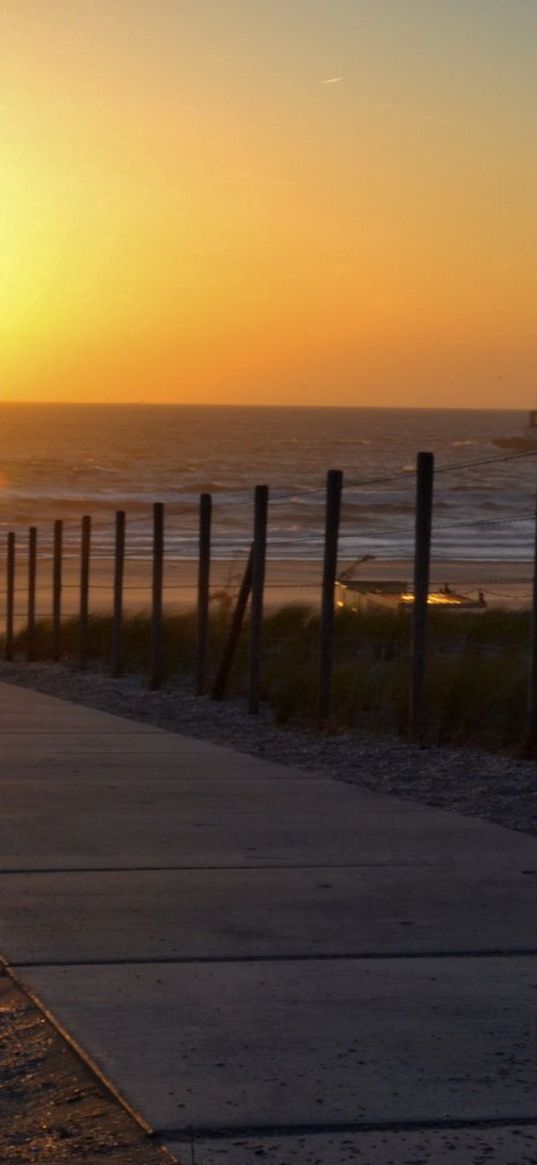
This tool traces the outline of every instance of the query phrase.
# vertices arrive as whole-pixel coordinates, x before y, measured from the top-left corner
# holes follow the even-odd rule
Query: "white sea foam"
[[[64,517],[66,549],[76,551],[82,513],[95,516],[95,553],[109,554],[113,543],[113,516],[115,509],[126,508],[128,548],[139,559],[149,556],[151,543],[151,505],[156,500],[165,502],[167,554],[178,559],[195,557],[197,549],[197,505],[200,492],[211,492],[214,504],[214,551],[220,558],[246,552],[252,533],[253,488],[259,482],[270,485],[269,554],[274,558],[315,558],[322,555],[324,488],[328,468],[341,468],[345,474],[340,551],[348,558],[366,553],[393,558],[411,552],[414,527],[415,461],[417,450],[433,450],[438,465],[461,466],[436,478],[434,553],[441,558],[529,560],[532,556],[535,458],[507,462],[492,444],[492,438],[521,429],[525,419],[520,413],[421,410],[232,408],[1,405],[2,451],[0,459],[0,529],[22,532],[31,524],[38,525],[42,546],[48,545],[53,518]],[[490,456],[499,458],[493,466],[469,465]],[[394,473],[392,481],[376,481]]]

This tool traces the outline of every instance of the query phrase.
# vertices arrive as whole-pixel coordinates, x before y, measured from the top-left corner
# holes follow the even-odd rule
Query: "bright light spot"
[[[443,593],[434,593],[429,593],[427,601],[429,605],[437,605],[458,606],[465,600],[459,597]],[[410,593],[400,595],[401,602],[410,603],[414,603],[414,595]]]

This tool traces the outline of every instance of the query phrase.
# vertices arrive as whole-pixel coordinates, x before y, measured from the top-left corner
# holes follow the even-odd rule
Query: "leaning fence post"
[[[91,516],[85,514],[82,519],[81,536],[80,590],[79,621],[79,666],[81,670],[85,670],[87,666],[88,656],[89,599],[90,556],[91,544]]]
[[[535,513],[534,556],[532,604],[530,635],[530,647],[527,718],[527,751],[534,756],[537,751],[537,497],[536,495]]]
[[[197,620],[196,676],[195,689],[196,696],[202,695],[206,687],[208,666],[209,591],[210,579],[211,535],[212,498],[210,493],[202,493],[200,497],[199,512],[199,550],[198,573]]]
[[[151,690],[155,690],[160,686],[162,670],[162,601],[163,579],[164,539],[164,504],[158,502],[153,504],[153,562],[152,585],[152,607],[150,661],[150,677],[149,681]]]
[[[14,532],[9,532],[7,536],[6,586],[6,626],[5,649],[5,657],[7,661],[12,661],[14,657],[14,610],[15,588],[15,553],[16,545]]]
[[[419,452],[417,459],[416,518],[415,531],[414,584],[414,599],[412,611],[412,635],[409,734],[412,741],[422,747],[424,740],[426,717],[426,646],[432,516],[434,464],[434,455],[428,452]]]
[[[334,623],[334,593],[337,570],[338,541],[343,481],[343,473],[339,470],[328,470],[326,488],[325,535],[321,607],[320,644],[320,675],[318,716],[320,730],[329,726],[332,710],[333,633]]]
[[[219,700],[223,698],[236,651],[252,583],[253,553],[253,545],[250,550],[249,556],[241,584],[228,636],[211,691],[211,699]]]
[[[248,710],[250,714],[257,714],[259,710],[259,697],[261,666],[261,645],[265,572],[268,501],[268,485],[259,485],[255,487],[252,577],[250,615],[249,660],[249,691]]]
[[[53,662],[58,662],[61,657],[61,604],[62,582],[62,554],[63,532],[63,522],[61,519],[54,522],[53,557]]]
[[[113,609],[111,656],[112,676],[120,677],[123,667],[123,591],[125,548],[125,526],[126,520],[125,511],[117,510],[115,517],[115,541],[114,564]]]
[[[27,618],[27,645],[26,656],[28,663],[34,659],[35,642],[36,598],[37,554],[37,529],[34,525],[29,528],[28,549],[28,595]]]

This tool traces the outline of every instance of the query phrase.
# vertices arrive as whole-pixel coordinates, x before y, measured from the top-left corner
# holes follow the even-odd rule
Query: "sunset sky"
[[[537,394],[537,203],[536,0],[2,0],[0,18],[2,178],[0,184],[0,398],[14,400],[161,401],[217,403],[530,407]]]

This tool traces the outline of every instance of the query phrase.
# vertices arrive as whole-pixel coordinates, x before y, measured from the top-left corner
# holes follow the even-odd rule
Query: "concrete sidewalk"
[[[196,1165],[242,1165],[263,1158],[277,1165],[333,1165],[361,1161],[374,1165],[459,1162],[537,1163],[537,1063],[534,1056],[537,1001],[537,839],[484,823],[373,793],[2,684],[0,688],[1,773],[0,792],[1,951],[22,978],[185,1165],[191,1162],[193,1134]]]

